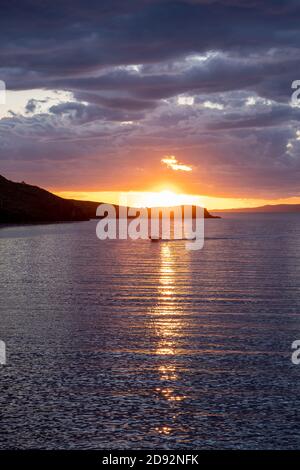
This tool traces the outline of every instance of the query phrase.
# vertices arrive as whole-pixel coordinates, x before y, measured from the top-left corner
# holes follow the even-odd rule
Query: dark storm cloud
[[[74,96],[79,100],[85,101],[87,102],[105,106],[106,107],[116,109],[121,109],[134,112],[137,111],[145,110],[154,108],[159,102],[139,99],[129,97],[115,96],[108,97],[103,94],[97,94],[89,92],[83,92],[77,91],[73,88]]]
[[[1,63],[0,72],[9,89],[56,88],[73,89],[82,91],[103,90],[127,91],[142,99],[158,99],[193,90],[205,92],[239,89],[251,86],[262,95],[286,100],[289,92],[289,86],[299,62],[300,31],[297,24],[300,13],[300,5],[293,1],[278,2],[216,1],[119,1],[111,0],[86,3],[82,1],[48,2],[27,1],[21,2],[1,2],[3,14],[0,19]],[[203,64],[178,73],[147,73],[135,74],[124,71],[105,71],[108,67],[135,64],[153,65],[167,61],[172,62],[190,54],[203,54],[209,51],[223,51],[226,56],[216,57]],[[102,75],[97,78],[91,76],[91,72],[102,71]]]
[[[286,125],[286,123],[299,122],[300,118],[300,108],[292,108],[285,106],[276,106],[261,113],[256,113],[248,116],[244,113],[229,113],[220,121],[214,122],[211,126],[212,129],[223,129],[256,128],[262,128],[274,126]]]
[[[32,161],[48,174],[51,161],[55,160],[59,174],[56,185],[64,182],[68,171],[65,162],[74,162],[73,176],[91,178],[98,174],[102,185],[107,188],[112,184],[111,173],[116,179],[115,164],[121,173],[119,177],[136,182],[141,172],[157,173],[162,154],[174,154],[195,167],[186,186],[197,192],[215,192],[220,185],[230,194],[247,191],[268,194],[297,193],[300,164],[297,128],[300,109],[290,107],[291,84],[298,76],[300,53],[300,2],[293,0],[284,1],[228,0],[111,0],[71,1],[3,0],[1,4],[0,31],[0,79],[5,80],[8,90],[32,90],[38,88],[71,92],[73,98],[50,105],[31,96],[22,116],[15,112],[0,120],[1,160],[6,162],[2,171],[10,171],[16,159],[20,172],[33,171]],[[180,95],[194,99],[194,106],[180,106],[177,100]],[[207,183],[200,177],[206,174],[208,178]]]
[[[81,124],[94,121],[127,121],[133,119],[140,119],[143,117],[143,113],[135,112],[129,113],[121,109],[111,109],[103,107],[98,106],[93,104],[89,105],[77,102],[67,102],[65,103],[61,103],[57,105],[54,105],[49,108],[49,112],[54,114],[58,116],[62,116],[69,117],[72,123]]]
[[[248,2],[211,2],[131,1],[113,1],[89,2],[88,7],[85,1],[46,2],[28,1],[19,2],[1,2],[3,15],[0,20],[1,64],[14,69],[12,76],[13,86],[22,86],[18,70],[22,70],[29,75],[31,80],[44,78],[46,82],[50,79],[59,76],[80,74],[108,66],[141,63],[154,63],[183,56],[194,52],[203,53],[209,50],[220,50],[241,53],[244,49],[249,53],[283,46],[298,47],[300,36],[298,25],[300,5],[295,2],[274,2],[267,1],[257,2],[251,7]]]
[[[157,100],[188,92],[207,93],[247,89],[254,91],[263,96],[277,100],[290,100],[291,90],[292,72],[298,67],[300,57],[277,60],[273,58],[267,58],[256,60],[236,58],[221,55],[210,57],[198,65],[190,66],[185,70],[174,73],[150,73],[144,74],[142,68],[140,73],[126,70],[116,70],[104,73],[97,77],[76,78],[62,79],[53,82],[56,87],[74,90],[91,90],[99,92],[111,91],[129,94],[140,100],[141,107],[147,104],[147,100]],[[274,82],[284,83],[285,86],[275,86]],[[103,102],[109,100],[102,98]]]

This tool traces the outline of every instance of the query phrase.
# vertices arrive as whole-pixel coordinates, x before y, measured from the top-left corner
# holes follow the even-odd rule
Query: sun
[[[179,199],[179,195],[174,192],[170,190],[163,190],[158,192],[146,192],[142,194],[140,199],[139,204],[144,207],[163,207],[172,206],[180,204]]]
[[[166,207],[182,205],[189,204],[195,204],[195,197],[183,194],[180,194],[168,189],[157,192],[146,192],[139,195],[139,200],[134,204],[143,207]]]
[[[158,201],[160,205],[165,206],[171,206],[176,205],[181,203],[179,202],[180,196],[172,191],[168,190],[164,190],[160,192],[159,192],[157,196],[159,201]]]

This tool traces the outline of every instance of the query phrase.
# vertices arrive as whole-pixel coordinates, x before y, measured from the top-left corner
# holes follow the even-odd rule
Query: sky
[[[279,1],[237,0],[111,0],[25,1],[2,0],[0,22],[0,78],[6,85],[5,103],[0,99],[0,174],[10,179],[35,184],[66,196],[81,196],[85,199],[128,191],[140,198],[140,192],[168,191],[205,196],[208,207],[252,206],[270,202],[300,202],[300,130],[299,126],[300,106],[291,102],[292,82],[300,78],[300,2],[296,0]]]

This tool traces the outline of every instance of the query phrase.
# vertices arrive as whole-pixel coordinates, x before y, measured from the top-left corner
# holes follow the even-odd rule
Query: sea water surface
[[[300,214],[225,214],[223,219],[205,220],[206,241],[203,250],[187,251],[184,241],[152,243],[148,241],[99,241],[95,234],[96,222],[1,228],[0,233],[0,337],[7,345],[7,366],[0,366],[0,449],[19,449],[300,449],[300,367],[291,363],[291,343],[300,338]]]

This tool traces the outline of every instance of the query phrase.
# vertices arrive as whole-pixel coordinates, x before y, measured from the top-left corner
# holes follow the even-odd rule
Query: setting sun
[[[201,202],[199,201],[200,197],[176,193],[170,190],[164,190],[159,192],[149,192],[141,193],[137,198],[135,202],[135,206],[146,207],[158,207],[162,206],[165,207],[170,206],[174,206],[188,204],[195,204]]]

